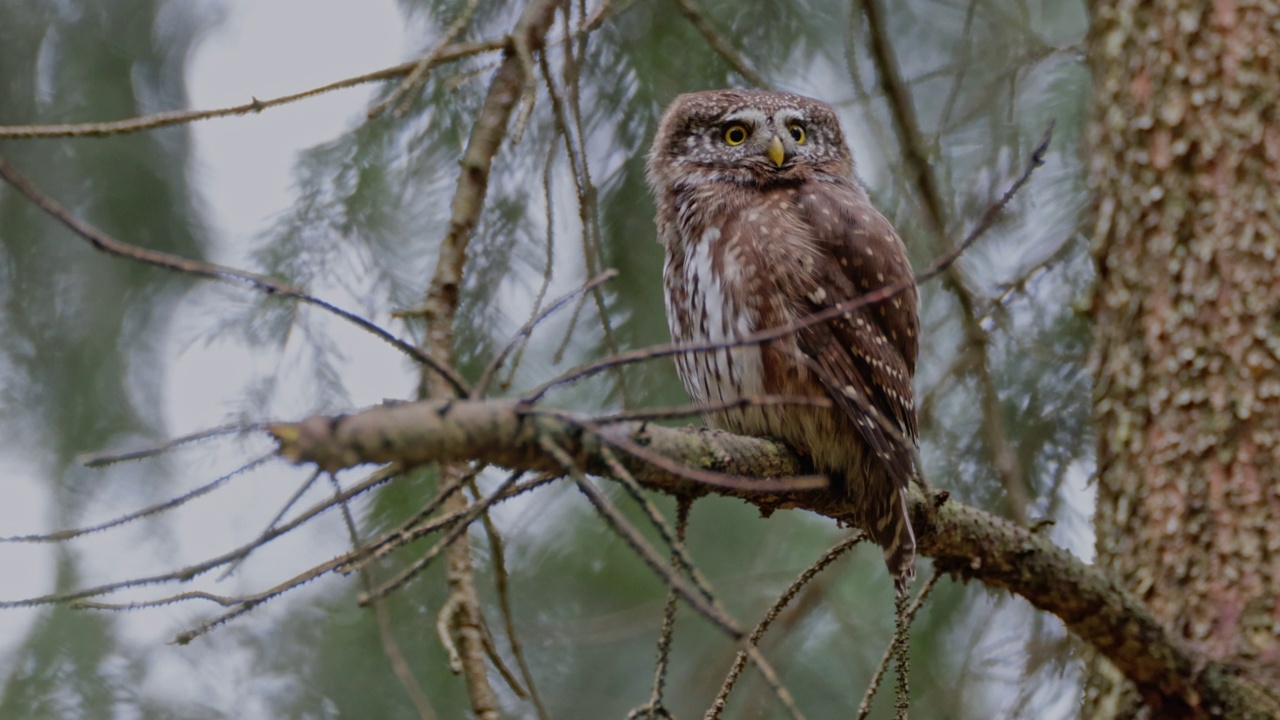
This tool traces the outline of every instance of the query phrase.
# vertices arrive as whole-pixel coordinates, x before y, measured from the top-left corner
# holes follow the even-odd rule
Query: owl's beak
[[[785,150],[782,142],[778,136],[774,134],[766,151],[767,155],[777,167],[781,167],[785,160]]]

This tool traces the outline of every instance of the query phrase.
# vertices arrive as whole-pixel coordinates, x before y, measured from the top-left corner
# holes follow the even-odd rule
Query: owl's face
[[[731,182],[759,186],[796,183],[823,175],[849,180],[853,172],[853,162],[833,108],[825,103],[798,95],[756,90],[716,90],[681,95],[675,99],[664,113],[647,163],[650,185],[659,190],[710,182]]]

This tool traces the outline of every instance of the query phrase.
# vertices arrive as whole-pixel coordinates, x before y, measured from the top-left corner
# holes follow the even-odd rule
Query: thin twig
[[[879,0],[859,0],[867,23],[871,50],[889,108],[895,120],[894,125],[906,164],[911,171],[907,175],[917,188],[925,209],[924,217],[936,245],[946,236],[946,214],[939,182],[929,165],[926,147],[910,89],[901,75],[878,4]],[[1003,416],[998,391],[989,366],[990,340],[977,319],[976,299],[956,267],[948,267],[943,281],[955,296],[960,307],[962,325],[974,358],[971,368],[977,376],[977,384],[984,417],[982,427],[991,456],[990,460],[1006,491],[1006,503],[1011,517],[1026,526],[1029,501],[1026,481]]]
[[[1014,296],[1025,291],[1032,280],[1049,271],[1069,256],[1071,252],[1081,245],[1087,245],[1082,233],[1074,232],[1045,257],[1022,270],[1013,278],[999,285],[1000,294],[991,300],[990,305],[984,313],[978,317],[979,322],[984,322],[1006,307]]]
[[[279,597],[285,593],[332,572],[341,561],[340,557],[315,566],[291,578],[268,589],[245,597],[237,607],[223,614],[207,619],[191,629],[178,634],[172,642],[179,645],[184,645],[214,629],[254,609],[260,605]]]
[[[60,530],[45,534],[34,534],[18,536],[0,537],[0,543],[28,543],[61,542],[85,535],[101,532],[149,516],[170,510],[211,492],[232,478],[259,467],[276,455],[274,451],[263,455],[207,483],[182,494],[135,511],[92,526]]]
[[[210,558],[202,562],[163,574],[141,577],[63,592],[54,593],[11,601],[0,601],[0,609],[19,607],[28,607],[80,601],[90,597],[105,595],[120,590],[174,582],[187,582],[211,570],[234,561],[266,542],[289,532],[334,506],[330,499],[313,506],[288,523],[279,526],[266,537],[261,537],[221,555]],[[402,471],[396,464],[380,469],[365,480],[349,489],[343,495],[344,500],[353,498],[386,482]],[[158,601],[151,604],[164,604],[186,597],[174,596],[164,601]]]
[[[572,42],[564,43],[563,80],[565,88],[565,100],[572,129],[572,137],[579,157],[578,168],[580,175],[575,177],[580,222],[583,229],[583,246],[585,263],[589,274],[597,273],[602,246],[597,189],[592,179],[580,103],[581,89],[580,85],[579,58],[586,57],[589,35],[579,35],[576,52]],[[602,287],[597,286],[590,292],[596,308],[596,316],[603,334],[604,345],[609,353],[616,353],[619,347]],[[626,376],[619,368],[616,378],[625,407],[633,404]],[[554,85],[548,73],[548,91],[554,97]],[[563,20],[565,33],[569,30],[567,11]],[[556,110],[557,116],[563,124],[563,108]],[[566,152],[570,146],[567,129],[566,134]]]
[[[278,524],[293,506],[314,484],[321,474],[321,470],[317,469],[289,498],[268,524],[266,528],[259,536],[259,541],[263,542],[276,536],[272,534]],[[217,579],[221,581],[229,577],[250,554],[251,550],[231,562]],[[342,505],[345,509],[345,501]]]
[[[631,711],[627,716],[628,720],[669,720],[673,717],[665,707],[663,700],[666,676],[670,658],[670,651],[673,639],[679,596],[673,589],[669,589],[663,613],[662,623],[658,642],[653,685],[650,698],[646,704]],[[685,496],[677,499],[676,541],[682,544],[686,538],[689,514],[692,504],[692,498]],[[677,572],[682,570],[680,553],[673,551],[670,562]]]
[[[449,528],[439,541],[413,563],[369,592],[362,593],[358,599],[358,604],[365,606],[384,597],[389,593],[410,581],[422,571],[442,552],[461,537],[467,530],[472,522],[489,507],[502,497],[505,492],[513,486],[523,473],[521,470],[513,473],[493,492],[479,502],[466,506],[463,516]],[[452,510],[446,501],[446,510]]]
[[[698,591],[716,608],[727,613],[723,605],[715,594],[710,583],[694,562],[684,543],[684,538],[679,527],[679,518],[675,530],[668,525],[656,506],[644,493],[640,485],[633,476],[618,460],[615,454],[606,447],[601,447],[601,456],[610,474],[621,483],[630,496],[641,506],[651,524],[655,528],[675,559],[671,566],[678,572],[688,576]],[[683,505],[686,501],[691,502],[692,498],[682,495],[678,501]]]
[[[886,671],[898,648],[900,633],[895,631],[894,639],[886,648],[859,706],[857,720],[865,720],[871,709],[871,704]],[[896,626],[909,626],[930,593],[942,577],[942,573],[935,570],[905,614],[901,613],[895,613]]]
[[[385,603],[379,602],[374,605],[373,609],[380,642],[393,671],[418,713],[420,720],[435,720],[436,715],[423,689],[411,669],[397,639],[391,623],[390,613]],[[331,473],[328,476],[333,489],[335,502],[340,506],[342,516],[353,550],[358,550],[362,543],[358,529],[348,503],[342,498],[343,490],[335,475]],[[367,592],[375,583],[372,568],[362,568],[360,575],[363,587]]]
[[[601,456],[609,470],[640,505],[653,525],[672,551],[672,567],[675,572],[686,574],[698,590],[714,609],[728,617],[728,611],[713,591],[709,581],[693,562],[684,544],[684,530],[682,526],[687,523],[688,506],[693,500],[687,496],[681,496],[677,527],[674,535],[654,505],[643,493],[638,482],[607,447],[601,447]],[[750,645],[746,651],[780,702],[791,714],[794,720],[801,720],[802,716],[795,704],[794,699],[771,666],[756,647]],[[636,710],[631,714],[639,718],[646,717],[640,713],[650,708],[648,718],[663,717],[666,711],[661,702],[661,685],[655,687],[656,696],[649,704]],[[665,673],[665,659],[660,659],[658,679]],[[674,623],[674,610],[670,610],[670,619]],[[664,618],[664,634],[668,623]],[[664,648],[660,643],[660,658]]]
[[[680,10],[713,49],[718,54],[741,76],[751,85],[758,88],[768,88],[767,83],[724,38],[715,28],[707,18],[705,13],[695,0],[677,0]]]
[[[671,568],[662,562],[653,548],[608,501],[598,489],[589,481],[569,455],[553,441],[543,436],[539,443],[547,453],[557,460],[574,479],[579,488],[614,532],[618,534],[646,565],[661,577],[669,587],[675,589],[689,605],[721,631],[736,639],[742,636],[742,630],[733,619],[715,608],[703,595],[692,588]]]
[[[475,384],[472,397],[477,398],[484,398],[489,383],[506,358],[522,339],[529,336],[537,325],[577,296],[617,277],[619,273],[614,269],[608,269],[577,288],[555,300],[543,310],[532,317],[526,323],[490,361]]]
[[[546,253],[542,281],[536,294],[530,314],[531,318],[539,314],[553,278],[556,236],[555,231],[555,214],[553,192],[553,174],[558,136],[553,136],[549,145],[547,157],[543,169],[543,198],[546,221],[545,249]],[[514,353],[510,368],[500,386],[505,390],[511,385],[531,336],[526,333]]]
[[[867,538],[863,533],[855,533],[836,544],[805,570],[801,574],[774,603],[746,640],[743,649],[739,650],[719,692],[704,716],[704,720],[718,720],[737,681],[745,667],[748,657],[747,647],[757,646],[764,634],[781,612],[799,593],[807,584],[833,562]]]
[[[367,564],[372,563],[417,540],[442,530],[470,517],[472,506],[464,504],[454,506],[442,515],[427,520],[427,515],[446,505],[447,501],[463,486],[459,483],[447,483],[437,495],[414,515],[380,537],[365,544],[363,554],[348,566],[340,567],[338,572],[349,573]],[[496,503],[504,502],[562,477],[557,474],[544,474],[535,479],[518,483],[497,495]]]
[[[619,0],[615,2],[611,0],[603,0],[591,15],[582,19],[576,32],[577,35],[586,35],[598,28],[606,21],[628,10],[638,0]]]
[[[237,597],[225,597],[199,592],[190,592],[154,600],[115,605],[107,603],[90,602],[80,599],[112,590],[174,580],[187,580],[225,562],[225,558],[243,554],[243,549],[167,576],[134,580],[64,594],[60,597],[47,596],[20,601],[0,603],[0,607],[12,607],[72,601],[73,607],[105,609],[133,609],[163,605],[190,599],[209,599],[234,609],[204,621],[195,627],[176,636],[173,642],[184,644],[244,614],[260,605],[302,585],[348,566],[365,554],[365,549],[353,550],[314,566],[264,591]],[[369,487],[372,482],[378,480],[376,476],[343,493],[339,497],[324,504],[326,509],[355,496]],[[499,492],[485,500],[490,503],[515,497],[516,492]],[[276,536],[286,533],[299,523],[295,522],[277,529]],[[255,542],[246,548],[256,547],[261,544]],[[368,593],[360,595],[362,600],[367,599]]]
[[[687,404],[617,412],[592,417],[592,422],[602,425],[618,422],[625,422],[641,420],[668,420],[748,408],[782,406],[798,407],[831,408],[834,403],[827,397],[802,396],[763,395],[711,402]]]
[[[246,423],[234,423],[207,429],[170,439],[155,445],[127,450],[113,450],[82,454],[77,457],[77,461],[87,467],[94,468],[102,467],[121,462],[143,459],[160,455],[175,449],[180,446],[230,434],[245,434],[263,431],[273,424],[268,420]]]
[[[957,55],[957,60],[954,64],[954,73],[948,94],[944,103],[933,137],[933,141],[935,145],[939,143],[942,135],[948,124],[954,104],[965,79],[967,72],[972,64],[972,28],[975,17],[978,0],[969,0],[960,36],[961,48]]]
[[[523,684],[540,720],[550,720],[550,716],[537,690],[517,632],[512,608],[508,581],[509,573],[506,564],[505,544],[502,537],[493,521],[490,513],[486,513],[481,517],[489,544],[495,583],[505,633],[523,680]],[[492,654],[497,655],[496,648]]]
[[[366,117],[374,120],[392,105],[399,103],[395,113],[397,117],[403,117],[411,101],[409,95],[421,86],[429,69],[434,65],[439,63],[440,56],[452,47],[452,42],[471,20],[480,0],[468,0],[456,19],[448,26],[435,46],[417,62],[389,96],[369,110]]]
[[[566,43],[564,50],[564,73],[568,99],[563,99],[555,84],[545,52],[539,56],[539,67],[545,83],[552,109],[555,130],[565,141],[565,150],[570,166],[577,203],[582,242],[582,252],[587,274],[596,275],[600,248],[600,234],[595,189],[590,174],[585,147],[580,110],[577,103],[577,76],[571,43]],[[598,286],[591,293],[601,325],[606,347],[610,353],[616,353],[618,347],[602,293]],[[566,351],[585,301],[576,306],[563,342],[553,355],[554,361],[559,362]],[[617,381],[623,395],[624,404],[630,404],[630,398],[624,375],[618,370]]]
[[[415,60],[292,94],[265,100],[254,98],[251,102],[219,109],[171,111],[114,121],[69,124],[0,126],[0,138],[9,139],[58,138],[67,137],[101,137],[145,131],[207,119],[259,113],[267,109],[305,99],[333,91],[404,76],[412,72],[419,62]],[[506,45],[505,37],[485,41],[452,44],[442,49],[432,61],[435,65],[479,54],[502,50]]]
[[[362,544],[362,557],[349,568],[340,568],[340,572],[352,572],[374,563],[394,551],[411,543],[417,539],[449,525],[461,516],[461,512],[428,520],[430,516],[443,506],[448,498],[462,490],[464,481],[468,479],[465,475],[459,482],[447,482],[442,477],[435,495],[411,515],[400,521],[397,526],[386,531],[375,540]]]
[[[413,345],[402,340],[362,316],[322,300],[278,279],[229,267],[195,260],[122,242],[76,216],[33,185],[6,160],[0,156],[0,176],[40,209],[88,242],[96,249],[110,255],[188,275],[235,284],[247,285],[268,295],[292,298],[319,308],[373,334],[439,375],[461,396],[466,396],[470,390],[466,382],[453,368],[437,361]]]

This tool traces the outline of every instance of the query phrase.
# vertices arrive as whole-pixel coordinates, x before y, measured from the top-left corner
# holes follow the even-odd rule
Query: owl
[[[696,403],[715,404],[765,395],[829,399],[829,407],[808,404],[748,405],[705,413],[706,423],[734,433],[779,438],[809,459],[856,510],[851,522],[865,530],[881,548],[899,595],[914,576],[915,541],[906,499],[918,434],[912,384],[919,342],[918,298],[904,244],[855,179],[853,161],[833,107],[814,99],[777,92],[731,89],[682,94],[665,110],[647,160],[647,179],[656,201],[658,233],[665,250],[663,277],[668,324],[675,343],[731,343],[763,330],[796,327],[769,342],[676,355],[677,369],[687,391]],[[905,289],[878,303],[853,308],[825,322],[803,326],[799,321],[869,292],[901,281]]]

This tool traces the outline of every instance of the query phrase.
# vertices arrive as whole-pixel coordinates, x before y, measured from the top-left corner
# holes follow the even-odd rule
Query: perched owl
[[[762,330],[786,327],[835,305],[913,276],[903,243],[854,178],[853,161],[832,106],[797,95],[754,90],[719,90],[680,95],[665,111],[648,157],[647,178],[656,199],[658,231],[665,248],[664,281],[667,318],[676,343],[732,342]],[[764,395],[830,398],[832,408],[797,405],[760,406],[705,414],[708,424],[739,434],[779,438],[806,455],[858,509],[854,520],[881,548],[899,594],[914,575],[915,538],[908,516],[906,494],[918,435],[912,384],[918,348],[918,296],[913,283],[900,293],[761,344],[677,355],[678,374],[695,402],[714,403]]]

